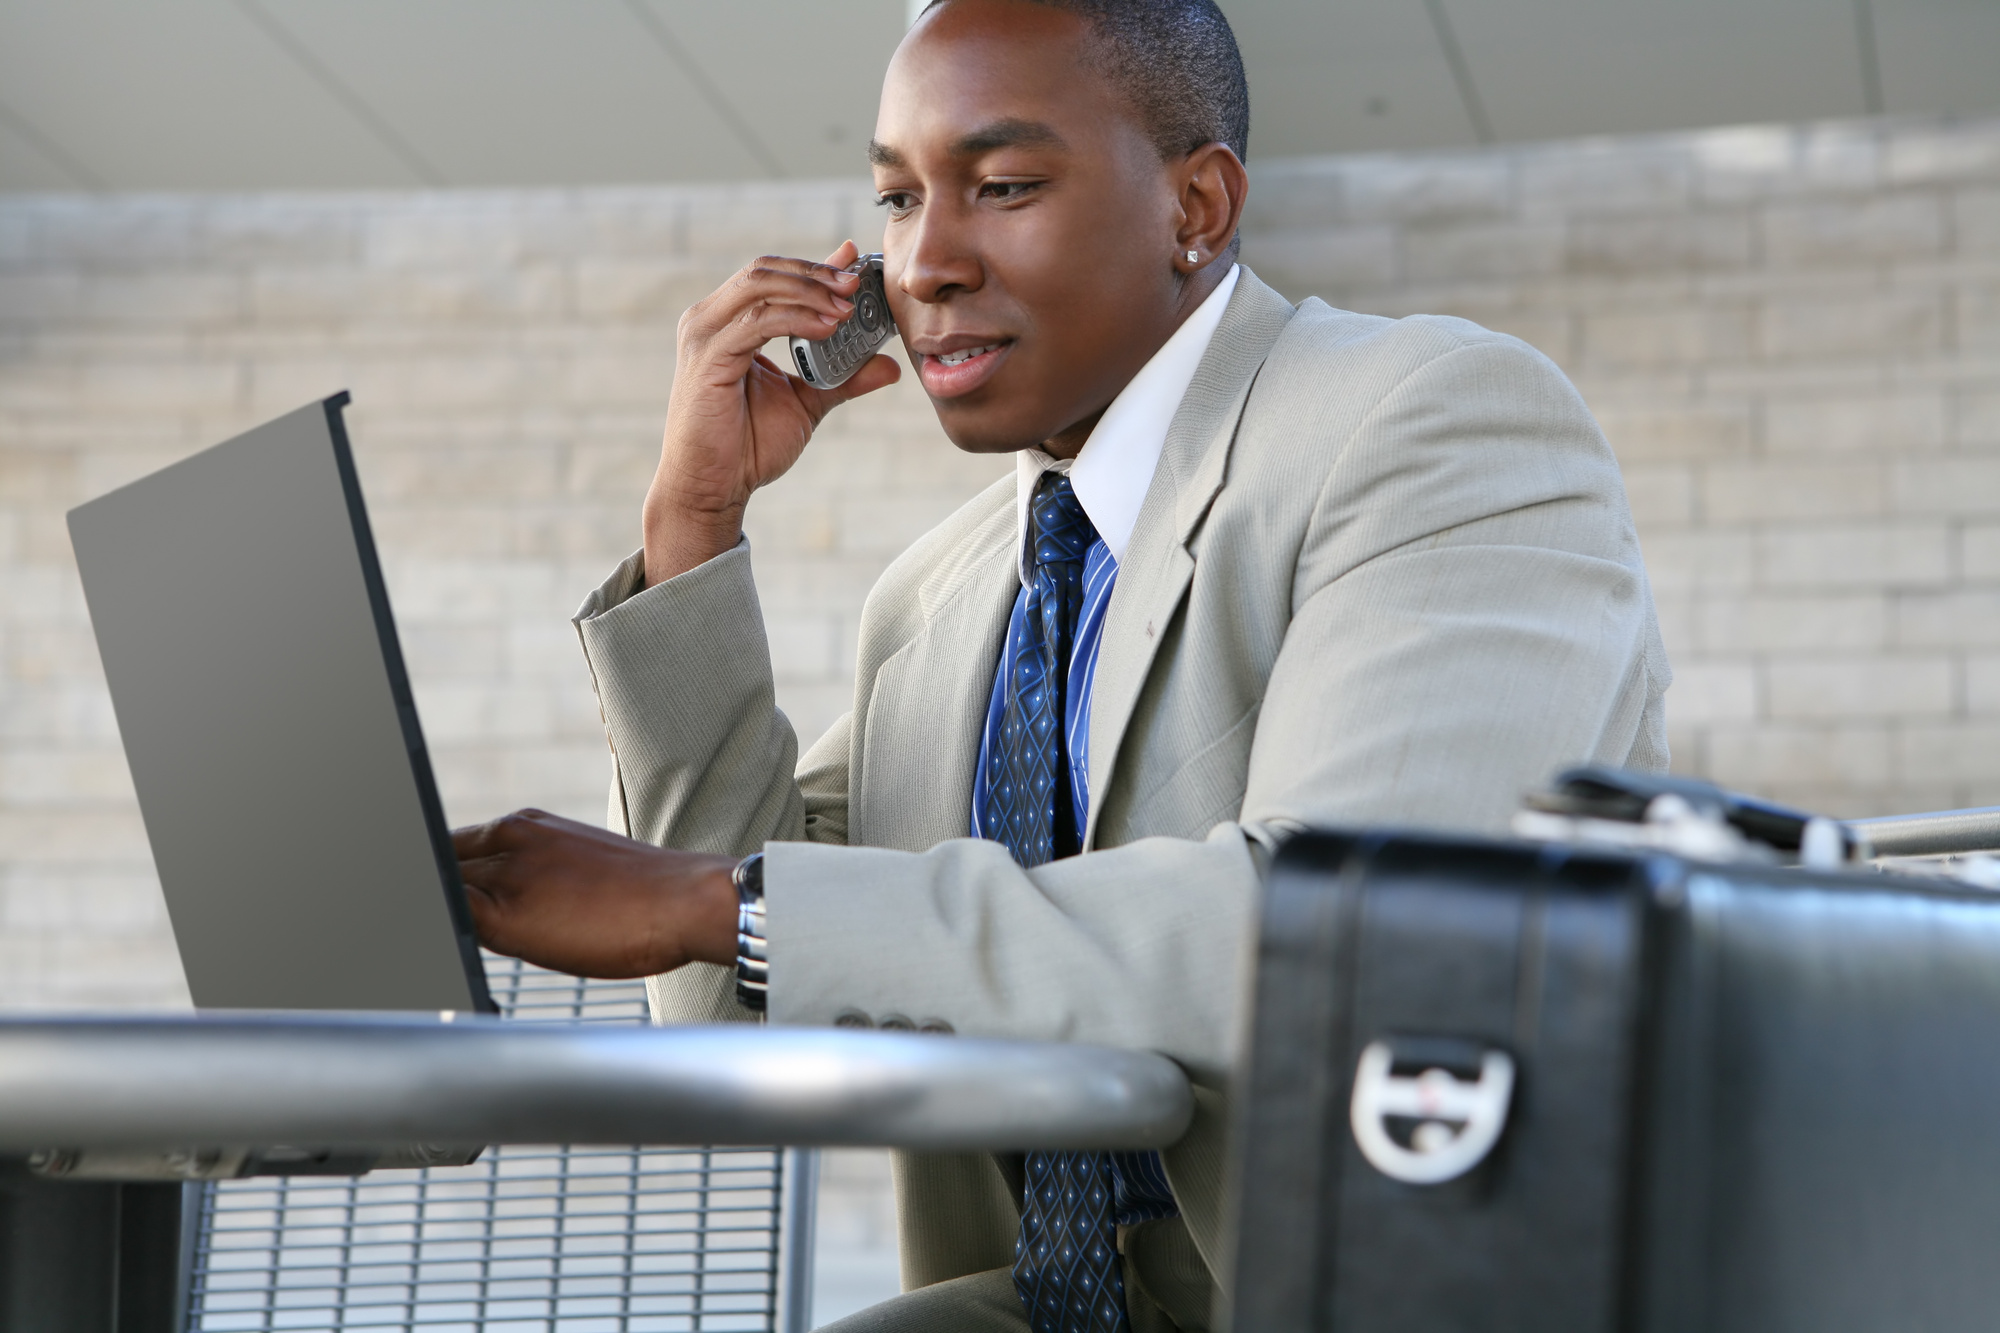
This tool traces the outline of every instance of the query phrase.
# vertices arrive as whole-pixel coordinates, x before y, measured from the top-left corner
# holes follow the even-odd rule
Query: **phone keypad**
[[[861,288],[855,299],[855,309],[827,338],[814,344],[824,355],[829,383],[839,383],[885,343],[894,330],[887,308],[881,280],[880,255],[862,257],[851,269],[863,277]]]

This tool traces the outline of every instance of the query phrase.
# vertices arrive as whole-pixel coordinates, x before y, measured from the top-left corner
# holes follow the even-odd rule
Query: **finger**
[[[500,896],[508,886],[509,872],[513,859],[502,856],[482,856],[469,859],[462,859],[459,863],[461,880],[468,888],[476,886],[482,891],[491,895]]]
[[[835,405],[897,383],[901,376],[900,364],[893,358],[879,353],[849,379],[828,392],[833,397]]]
[[[751,275],[782,274],[818,283],[830,289],[842,290],[851,288],[858,280],[858,275],[845,271],[858,255],[850,240],[834,253],[834,259],[845,253],[849,257],[843,262],[817,262],[781,256],[764,256],[744,266],[731,281],[738,282]]]
[[[517,850],[530,843],[539,834],[538,823],[545,815],[539,810],[528,808],[516,810],[491,821],[487,827],[489,831],[482,846],[489,855],[503,855]]]
[[[461,861],[475,857],[489,856],[497,852],[503,826],[511,816],[503,815],[481,824],[466,826],[453,830],[451,835],[455,854]]]
[[[760,260],[746,266],[735,275],[731,282],[737,285],[754,280],[780,279],[814,284],[824,287],[846,287],[858,280],[858,275],[836,266],[799,260],[773,258]]]
[[[725,379],[732,381],[742,375],[746,366],[772,338],[795,337],[815,341],[827,338],[839,325],[840,319],[792,306],[772,305],[745,309],[729,327],[712,332],[700,341],[691,365],[710,362],[719,367]]]
[[[483,824],[454,830],[452,834],[454,851],[461,862],[474,858],[500,856],[521,848],[538,835],[540,828],[558,818],[536,808],[523,808],[498,817]]]
[[[747,274],[690,311],[683,329],[700,345],[747,321],[764,321],[768,312],[781,311],[807,332],[798,336],[823,336],[854,310],[854,301],[800,274],[773,273]]]
[[[536,807],[525,807],[514,812],[510,818],[516,821],[515,831],[530,837],[545,835],[550,831],[572,834],[592,832],[594,826]]]
[[[796,376],[792,376],[795,388],[803,395],[810,395],[806,405],[815,415],[815,422],[842,403],[898,382],[901,376],[900,366],[889,356],[877,354],[850,378],[832,389],[820,389],[807,384]]]
[[[834,251],[825,261],[827,267],[842,272],[844,276],[852,279],[859,275],[847,274],[843,272],[859,258],[860,252],[857,244],[850,238]]]
[[[753,359],[756,366],[767,372],[777,381],[803,383],[799,378],[796,371],[774,361],[760,351]]]
[[[516,942],[511,939],[506,914],[501,907],[481,891],[475,889],[468,892],[467,898],[476,937],[484,947],[503,956],[518,957]]]
[[[824,309],[846,309],[847,294],[852,292],[858,276],[822,265],[799,260],[771,259],[746,265],[694,309],[698,312],[721,312],[724,318],[734,307],[756,301],[777,299],[812,305]]]

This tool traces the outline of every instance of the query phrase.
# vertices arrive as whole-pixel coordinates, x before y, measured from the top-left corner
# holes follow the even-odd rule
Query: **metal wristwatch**
[[[768,975],[765,900],[763,878],[764,853],[758,851],[740,861],[731,874],[738,896],[738,918],[736,942],[736,999],[743,1007],[761,1013],[767,1011]]]

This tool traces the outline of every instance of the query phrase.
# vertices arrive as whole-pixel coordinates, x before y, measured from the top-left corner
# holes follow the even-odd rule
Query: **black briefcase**
[[[1940,880],[1693,863],[1666,855],[1394,835],[1303,834],[1280,852],[1266,894],[1247,1085],[1237,1126],[1241,1240],[1234,1280],[1235,1333],[1447,1333],[1456,1330],[1826,1333],[2000,1329],[2000,897]]]

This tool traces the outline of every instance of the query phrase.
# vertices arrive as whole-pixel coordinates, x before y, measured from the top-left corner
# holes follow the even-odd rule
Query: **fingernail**
[[[854,307],[854,303],[846,298],[836,296],[832,298],[835,306],[843,313],[851,311]]]

